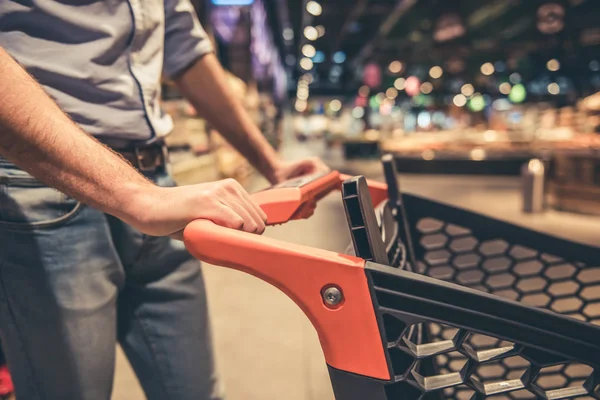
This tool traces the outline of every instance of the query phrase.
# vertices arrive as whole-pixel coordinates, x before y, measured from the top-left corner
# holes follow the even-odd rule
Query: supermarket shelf
[[[426,160],[421,157],[410,157],[394,154],[395,161],[399,172],[407,173],[426,174],[455,174],[460,175],[464,174],[471,175],[502,175],[511,176],[520,175],[522,165],[528,162],[535,155],[531,154],[524,154],[502,157],[492,157],[479,160],[474,160],[470,158],[449,157],[447,158],[437,157],[431,160]]]

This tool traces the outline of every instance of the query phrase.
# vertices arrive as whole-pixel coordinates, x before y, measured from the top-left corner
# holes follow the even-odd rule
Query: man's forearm
[[[202,58],[176,80],[178,86],[184,95],[195,107],[200,115],[207,119],[240,153],[247,158],[254,167],[272,182],[276,180],[274,174],[279,164],[279,159],[275,151],[266,140],[256,125],[242,106],[241,102],[232,95],[224,72],[217,58],[211,53]]]
[[[136,171],[122,158],[79,129],[59,108],[40,87],[4,50],[0,48],[0,139],[0,154],[25,170],[41,181],[67,194],[101,210],[126,220],[130,219],[134,210],[129,210],[132,197],[155,186]]]

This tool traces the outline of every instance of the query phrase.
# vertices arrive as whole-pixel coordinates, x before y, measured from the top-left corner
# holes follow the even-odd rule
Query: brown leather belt
[[[168,156],[167,147],[162,143],[157,143],[143,147],[137,147],[126,150],[114,150],[119,153],[135,168],[142,172],[154,172],[165,167],[168,160]]]

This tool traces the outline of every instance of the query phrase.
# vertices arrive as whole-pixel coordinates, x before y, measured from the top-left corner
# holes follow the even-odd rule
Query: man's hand
[[[305,159],[305,160],[281,163],[275,171],[271,180],[275,184],[291,179],[320,172],[326,172],[330,170],[320,159],[316,158]]]
[[[134,197],[130,206],[132,218],[128,222],[142,232],[156,236],[170,236],[180,239],[183,230],[187,224],[196,219],[207,219],[221,226],[253,233],[261,234],[265,231],[266,215],[237,181],[230,179],[195,185],[168,188],[154,187],[150,190],[146,187]]]

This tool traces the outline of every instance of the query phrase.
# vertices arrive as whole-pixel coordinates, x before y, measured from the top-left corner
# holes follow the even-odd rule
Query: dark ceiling
[[[307,72],[299,66],[302,46],[309,43],[322,53],[323,62],[316,63],[310,72],[314,78],[310,93],[354,93],[362,83],[362,66],[373,61],[381,66],[385,79],[388,64],[395,60],[403,61],[404,69],[399,75],[416,74],[425,78],[431,65],[443,66],[445,75],[461,76],[465,79],[474,79],[483,62],[505,62],[508,70],[527,70],[534,76],[537,70],[545,68],[548,59],[553,58],[560,60],[563,72],[575,76],[590,74],[588,66],[592,60],[600,58],[600,0],[316,0],[322,5],[322,13],[316,17],[306,11],[307,0],[270,0],[277,17],[275,24],[280,33],[287,26],[293,29],[294,37],[291,41],[283,39],[283,34],[277,39],[288,59],[291,76],[294,81]],[[303,32],[305,26],[320,26],[325,27],[325,34],[313,42],[305,38]],[[550,28],[563,25],[557,33],[545,34],[540,31],[539,22]],[[341,64],[333,63],[333,54],[340,51],[346,55],[346,61]],[[555,13],[554,4],[565,11],[564,18]],[[450,39],[441,41],[434,38],[437,34],[450,35]],[[332,70],[338,69],[339,79],[332,79]],[[549,15],[537,15],[543,10],[549,10]],[[550,3],[550,8],[539,8]],[[453,62],[456,69],[451,73]],[[445,19],[448,23],[441,29]],[[461,25],[465,34],[460,34]],[[452,38],[453,33],[458,33],[457,37]]]

